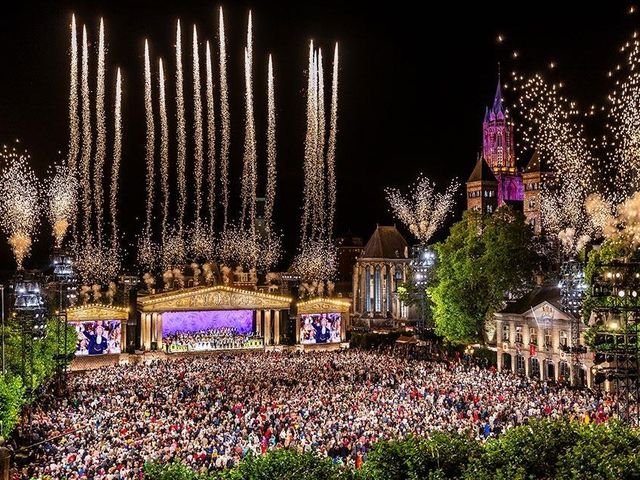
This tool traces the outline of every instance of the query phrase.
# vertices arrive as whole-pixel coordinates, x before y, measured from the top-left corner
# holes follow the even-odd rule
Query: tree
[[[18,422],[24,400],[24,389],[21,378],[16,376],[0,374],[0,437],[8,435]]]
[[[503,306],[507,296],[519,296],[531,287],[534,272],[540,262],[534,247],[532,230],[524,221],[523,215],[504,205],[491,216],[472,211],[465,211],[462,220],[452,227],[449,237],[443,242],[435,246],[438,259],[436,270],[437,285],[428,289],[428,293],[434,304],[434,315],[437,333],[453,343],[467,343],[484,341],[486,322],[494,312]]]

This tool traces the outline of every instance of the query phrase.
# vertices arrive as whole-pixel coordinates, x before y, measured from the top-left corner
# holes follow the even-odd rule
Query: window
[[[510,342],[510,328],[509,324],[505,323],[503,323],[502,328],[502,341],[505,342]]]
[[[536,202],[535,198],[531,198],[530,200],[529,198],[528,207],[530,209],[535,209],[536,207]]]
[[[487,205],[486,210],[486,212],[490,214],[493,213],[493,206],[491,205]]]
[[[544,335],[545,347],[547,348],[551,348],[552,346],[552,334],[551,329],[548,328],[544,330]]]
[[[529,219],[529,225],[533,228],[535,228],[536,224],[536,220],[535,217],[533,217]]]
[[[525,360],[523,355],[517,355],[516,358],[516,368],[518,373],[523,373],[525,370]]]
[[[560,333],[560,346],[562,346],[566,347],[568,344],[568,336],[566,331],[565,330],[561,330]]]
[[[515,339],[516,343],[518,343],[522,344],[523,342],[523,331],[522,326],[516,326],[515,331]]]
[[[529,340],[530,344],[538,345],[538,335],[537,328],[533,327],[530,328],[529,336]]]

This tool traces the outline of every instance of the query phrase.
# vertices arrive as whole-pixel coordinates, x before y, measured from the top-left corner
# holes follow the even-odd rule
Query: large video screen
[[[69,322],[69,324],[75,328],[77,336],[76,352],[76,356],[89,355],[114,354],[121,354],[121,331],[121,321],[117,320],[102,320],[100,321]]]
[[[300,342],[303,344],[335,343],[341,342],[341,313],[323,313],[319,314],[301,314],[300,337]]]
[[[227,330],[239,335],[248,335],[252,333],[253,329],[253,310],[220,310],[218,311],[196,311],[174,312],[164,312],[162,315],[162,331],[163,337],[180,333],[198,333],[210,331],[223,331]]]

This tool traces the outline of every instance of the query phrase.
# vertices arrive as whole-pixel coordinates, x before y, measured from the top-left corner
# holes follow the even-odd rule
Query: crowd
[[[237,349],[252,347],[258,347],[262,345],[262,338],[252,334],[239,333],[236,328],[228,327],[221,327],[197,331],[180,331],[164,336],[163,341],[168,352],[189,351],[209,351],[214,350]]]
[[[72,375],[69,381],[70,393],[66,399],[43,395],[33,409],[31,434],[26,425],[19,427],[17,440],[28,443],[43,442],[33,451],[29,462],[17,474],[17,478],[114,479],[141,479],[144,462],[151,460],[168,461],[178,458],[198,471],[220,469],[235,465],[249,453],[259,455],[273,448],[289,448],[332,457],[337,463],[361,464],[375,441],[403,437],[409,434],[427,436],[432,431],[453,431],[483,440],[532,418],[569,416],[584,422],[605,422],[615,409],[615,400],[600,392],[580,391],[553,386],[463,363],[419,360],[386,352],[351,350],[338,352],[296,353],[246,353],[175,358],[136,365],[122,365]]]

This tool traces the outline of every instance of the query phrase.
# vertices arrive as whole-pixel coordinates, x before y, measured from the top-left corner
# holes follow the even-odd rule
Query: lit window
[[[505,342],[510,342],[510,328],[509,324],[505,323],[502,326],[502,341]]]
[[[523,337],[522,326],[516,326],[515,331],[516,337],[515,339],[516,343],[523,343]]]
[[[533,327],[531,327],[530,330],[529,342],[532,344],[537,345],[538,343],[538,337],[537,328]]]
[[[568,336],[566,331],[565,330],[561,330],[560,333],[560,345],[566,347],[568,344]]]

